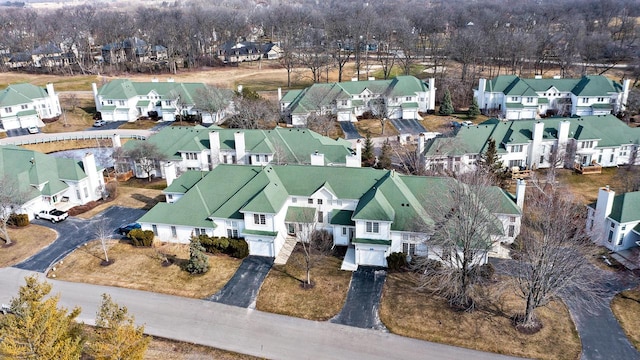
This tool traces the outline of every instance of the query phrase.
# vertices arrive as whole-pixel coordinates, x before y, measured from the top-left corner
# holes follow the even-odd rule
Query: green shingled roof
[[[111,81],[100,88],[97,94],[104,99],[117,100],[123,100],[132,98],[138,96],[148,96],[146,95],[158,96],[162,99],[175,99],[176,95],[187,104],[192,105],[195,103],[194,99],[198,92],[206,88],[205,84],[201,83],[158,82],[133,82],[128,79],[117,79]]]
[[[360,238],[353,238],[352,243],[368,244],[379,245],[387,245],[387,246],[391,245],[391,240],[374,239]]]
[[[612,208],[609,217],[614,220],[620,223],[626,223],[640,220],[640,191],[616,195],[614,198]]]
[[[501,92],[507,95],[534,96],[538,93],[554,88],[561,92],[570,92],[577,96],[605,96],[609,94],[622,92],[623,88],[621,84],[611,80],[601,75],[585,76],[581,78],[567,79],[552,79],[548,78],[542,79],[523,79],[513,75],[501,75],[491,80],[486,83],[485,91],[492,92]]]
[[[354,211],[344,210],[339,210],[331,213],[331,218],[330,223],[334,225],[355,226],[355,222],[352,220],[353,212]]]
[[[287,210],[285,217],[285,222],[308,223],[314,223],[316,214],[316,209],[312,207],[304,207],[290,206]]]
[[[48,97],[47,90],[28,83],[24,83],[22,84],[18,84],[10,85],[0,92],[0,106],[5,107],[30,103],[34,100]]]

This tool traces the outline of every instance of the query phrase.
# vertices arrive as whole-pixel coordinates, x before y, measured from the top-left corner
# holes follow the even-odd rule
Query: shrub
[[[14,213],[10,215],[7,224],[10,225],[19,227],[23,227],[29,225],[29,219],[27,214],[16,214]]]
[[[154,239],[154,235],[153,231],[149,230],[134,229],[129,232],[127,236],[132,242],[133,246],[138,246],[151,247]]]
[[[210,267],[209,261],[208,257],[204,254],[205,248],[201,245],[199,237],[192,237],[190,247],[190,257],[188,262],[185,268],[186,271],[192,274],[203,274],[209,271]]]
[[[486,263],[478,267],[478,275],[483,278],[488,280],[492,278],[493,278],[494,274],[495,274],[495,270],[494,266],[490,263]]]
[[[401,252],[395,252],[390,254],[387,258],[388,269],[391,271],[399,271],[405,267],[407,266],[407,261],[406,254],[405,254]]]
[[[247,242],[243,239],[228,239],[229,245],[227,249],[226,253],[231,256],[235,258],[242,259],[249,255],[249,251]]]

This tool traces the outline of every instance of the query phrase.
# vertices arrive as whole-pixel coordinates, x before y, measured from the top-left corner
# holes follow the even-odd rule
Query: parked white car
[[[43,210],[35,214],[35,218],[38,219],[45,219],[50,221],[53,223],[59,222],[65,220],[68,216],[68,212],[59,210],[54,208],[55,209],[47,210]]]

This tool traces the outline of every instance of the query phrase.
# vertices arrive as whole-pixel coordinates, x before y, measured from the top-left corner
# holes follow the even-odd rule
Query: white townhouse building
[[[0,130],[7,130],[32,127],[44,127],[43,119],[49,119],[61,115],[61,108],[58,96],[55,92],[53,84],[49,83],[43,88],[27,83],[10,85],[0,92]]]
[[[104,169],[96,166],[95,156],[91,153],[87,153],[81,161],[65,158],[58,158],[12,145],[0,146],[0,177],[6,177],[11,181],[17,182],[20,190],[26,194],[27,200],[19,209],[15,209],[17,213],[26,213],[32,220],[35,213],[56,207],[69,208],[75,205],[82,205],[102,198],[105,189],[103,174]]]
[[[338,121],[357,121],[357,117],[368,111],[376,115],[384,116],[390,119],[420,119],[419,111],[424,113],[435,110],[435,81],[432,77],[427,83],[413,76],[400,76],[387,80],[379,80],[353,81],[334,83],[317,83],[303,90],[290,90],[280,100],[280,110],[287,119],[287,123],[296,126],[305,126],[307,117],[312,114],[332,114],[337,116]]]
[[[568,116],[574,115],[579,116],[615,114],[623,111],[629,94],[630,80],[625,80],[622,85],[601,75],[584,76],[580,78],[544,78],[537,76],[533,79],[526,79],[513,75],[502,75],[489,80],[481,78],[479,82],[478,89],[474,89],[474,96],[481,110],[485,113],[498,113],[501,118],[509,120],[532,119],[553,115]]]
[[[200,83],[178,83],[169,78],[165,83],[154,80],[150,82],[134,82],[127,79],[117,79],[105,84],[98,90],[97,85],[93,82],[92,87],[97,112],[101,114],[103,121],[134,121],[141,117],[149,116],[154,113],[165,121],[174,121],[177,115],[202,115],[202,123],[211,124],[220,122],[226,115],[230,108],[223,109],[215,113],[200,110],[196,108],[196,99],[207,91],[207,85]]]
[[[423,205],[430,200],[424,198],[429,189],[447,187],[453,178],[425,177],[401,175],[391,171],[364,168],[288,165],[246,166],[220,164],[209,172],[191,171],[184,174],[164,190],[168,202],[158,204],[138,220],[144,230],[152,230],[160,241],[188,243],[192,236],[203,234],[221,237],[242,237],[248,242],[250,255],[276,257],[287,240],[294,238],[302,223],[311,224],[317,229],[325,229],[333,234],[334,245],[349,246],[346,261],[360,265],[387,266],[386,257],[393,252],[404,252],[410,255],[432,256],[442,250],[429,246],[426,224],[433,223]],[[497,204],[491,211],[502,224],[491,237],[497,243],[511,243],[520,231],[521,209],[525,183],[521,182],[516,192],[517,200],[496,186],[489,189]]]
[[[598,165],[604,167],[612,167],[629,164],[640,165],[640,128],[631,128],[613,115],[598,115],[566,118],[550,118],[534,120],[501,121],[497,119],[491,119],[474,126],[462,127],[454,137],[439,137],[431,139],[419,138],[419,151],[424,157],[427,168],[450,169],[463,172],[474,170],[481,155],[486,152],[489,139],[495,140],[499,158],[505,167],[525,167],[529,169],[556,167],[566,167]]]
[[[616,252],[639,246],[640,239],[640,191],[625,193],[618,195],[608,186],[599,189],[597,201],[587,206],[587,214],[586,229],[595,243],[605,247],[612,251]]]

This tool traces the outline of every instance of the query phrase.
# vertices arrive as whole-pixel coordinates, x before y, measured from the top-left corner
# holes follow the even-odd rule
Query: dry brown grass
[[[513,294],[505,293],[501,295],[494,294],[488,298],[497,305],[487,306],[471,313],[457,312],[450,309],[445,301],[432,295],[416,291],[415,275],[410,273],[392,273],[387,276],[380,307],[380,318],[390,331],[399,335],[491,352],[538,359],[578,359],[581,349],[580,341],[567,309],[561,302],[554,302],[537,312],[544,326],[537,334],[526,335],[519,332],[512,326],[510,317],[522,308],[521,301]]]
[[[55,271],[50,272],[47,276],[69,281],[128,288],[194,298],[203,298],[214,294],[224,286],[236,271],[242,260],[227,257],[208,255],[211,267],[205,275],[193,276],[180,268],[188,261],[189,255],[188,244],[156,244],[153,248],[135,247],[125,240],[120,241],[114,240],[108,252],[110,261],[114,259],[114,263],[108,266],[100,266],[104,256],[99,241],[93,241],[78,249],[65,258],[62,264],[58,264]],[[173,260],[173,264],[169,266],[163,266],[161,258],[157,255],[159,250]]]
[[[117,197],[113,200],[109,202],[101,204],[90,210],[76,216],[84,219],[88,219],[112,206],[120,206],[124,207],[149,210],[150,209],[159,202],[165,201],[165,197],[160,190],[139,188],[119,186],[117,190]]]
[[[143,359],[152,360],[160,359],[165,360],[191,360],[202,359],[231,360],[245,360],[260,359],[249,355],[240,354],[218,349],[184,342],[180,342],[161,338],[153,337]]]
[[[262,286],[257,299],[256,308],[259,310],[318,321],[328,320],[339,312],[343,305],[348,291],[351,274],[350,272],[340,270],[341,260],[335,257],[326,256],[321,259],[311,272],[311,278],[315,285],[312,289],[304,289],[300,287],[301,282],[306,276],[304,271],[296,265],[298,260],[302,259],[301,253],[294,252],[285,266],[275,265],[269,273]]]
[[[616,295],[611,302],[611,309],[618,320],[625,333],[635,347],[640,350],[640,288],[624,291]]]
[[[20,228],[8,228],[9,235],[13,243],[9,246],[0,246],[0,267],[7,267],[12,266],[28,258],[37,253],[42,249],[52,243],[57,237],[56,232],[46,227],[33,224]],[[4,244],[4,239],[0,238],[0,244]]]
[[[102,139],[100,140],[69,140],[45,143],[35,144],[22,145],[20,146],[30,150],[37,151],[43,153],[49,153],[66,150],[87,148],[100,147],[112,147],[112,140]]]
[[[134,122],[128,122],[123,124],[118,128],[121,129],[150,129],[157,125],[157,122],[153,120],[147,119],[139,119]]]
[[[59,95],[60,103],[65,113],[59,117],[58,121],[46,125],[46,126],[40,130],[45,133],[55,133],[64,132],[81,131],[91,127],[93,123],[93,116],[96,112],[94,99],[91,94],[78,93],[74,93],[78,103],[75,107],[71,106],[69,98],[70,99],[72,95],[68,94],[63,94]]]
[[[399,134],[398,130],[396,129],[390,121],[386,121],[384,129],[384,134],[382,134],[382,129],[380,121],[377,119],[363,119],[355,123],[356,128],[364,137],[368,132],[372,137],[383,136],[394,136]]]
[[[484,115],[480,115],[473,119],[469,119],[464,115],[457,114],[453,114],[449,116],[440,116],[435,114],[433,115],[422,115],[421,123],[428,131],[446,133],[451,131],[450,123],[453,121],[459,121],[471,120],[474,124],[478,124],[490,118]]]
[[[597,174],[581,175],[569,169],[564,169],[558,170],[558,181],[563,184],[567,185],[571,193],[573,194],[577,201],[583,204],[588,204],[597,201],[598,189],[609,184],[613,190],[617,190],[621,194],[620,172],[625,171],[623,168],[603,168],[601,174]]]

